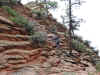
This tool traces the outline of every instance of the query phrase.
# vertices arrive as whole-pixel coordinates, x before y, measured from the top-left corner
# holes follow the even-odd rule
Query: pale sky
[[[85,21],[86,19],[86,23],[81,24],[80,31],[78,31],[78,34],[82,35],[84,39],[86,39],[92,41],[92,45],[95,47],[97,47],[100,51],[100,33],[99,35],[100,30],[99,27],[100,29],[100,24],[99,19],[100,21],[99,17],[100,19],[100,9],[99,11],[100,4],[100,0],[87,0],[86,3],[84,3],[80,10],[80,12],[78,13]]]
[[[81,8],[76,11],[75,10],[75,14],[79,16],[79,17],[84,19],[86,22],[81,24],[80,29],[79,27],[80,30],[76,32],[78,34],[82,36],[84,38],[82,39],[89,40],[93,43],[91,45],[95,47],[100,50],[100,33],[99,35],[100,29],[100,20],[99,22],[100,18],[99,20],[100,16],[100,9],[99,11],[100,4],[100,0],[83,0],[87,2],[85,3],[80,7]],[[53,12],[54,17],[58,19],[58,21],[61,21],[60,16],[61,15],[62,15],[64,11],[61,10],[63,6],[65,4],[61,2],[60,2],[57,0],[54,1],[58,1],[60,5],[59,6],[61,9],[55,10],[54,14]],[[27,3],[28,2],[33,0],[22,0],[23,3]],[[99,54],[100,56],[100,53]]]

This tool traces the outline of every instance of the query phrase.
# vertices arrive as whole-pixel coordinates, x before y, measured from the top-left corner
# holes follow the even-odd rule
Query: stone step
[[[7,27],[5,24],[0,24],[0,28],[3,29],[10,29],[8,25]]]
[[[8,64],[16,64],[14,65],[19,64],[23,64],[27,62],[26,60],[10,60],[9,59]]]
[[[14,25],[14,23],[8,19],[2,16],[0,16],[0,21],[3,23],[10,25]]]
[[[31,54],[32,51],[28,50],[15,49],[11,49],[4,51],[4,54],[9,54],[7,55],[14,54]]]
[[[7,54],[10,55],[10,54],[13,54],[13,53],[16,55],[16,54],[22,54],[25,55],[25,54],[29,54],[30,55],[30,54],[34,54],[40,51],[40,49],[34,49],[34,50],[10,49],[3,52],[4,54]],[[17,53],[15,54],[15,53]]]
[[[12,34],[22,34],[18,31],[10,29],[6,29],[0,28],[0,33]]]
[[[26,67],[30,66],[29,65],[28,63],[18,64],[15,63],[15,66],[13,63],[10,67],[10,64],[8,63],[4,64],[0,64],[0,70],[1,70],[5,69],[6,71],[6,69],[11,71],[12,70],[16,70]],[[0,75],[1,75],[1,74],[0,73]]]
[[[24,35],[28,35],[28,33],[25,29],[21,28],[13,27],[14,28],[9,28],[5,27],[7,28],[1,27],[0,29],[0,33],[13,34],[19,34]]]
[[[10,54],[13,58],[15,55],[28,56],[33,56],[37,54],[41,53],[42,49],[43,48],[39,48],[37,49],[30,50],[26,50],[22,49],[24,50],[20,49],[11,49],[2,51],[1,54],[6,55],[8,55],[9,58]],[[13,55],[14,55],[14,56],[13,57]]]
[[[25,58],[23,56],[19,55],[4,55],[3,59],[4,57],[4,60],[16,60],[14,59],[19,60],[17,59],[22,60]]]
[[[31,36],[26,35],[22,35],[18,34],[14,35],[8,34],[0,33],[0,36],[12,37],[21,38],[30,38]]]
[[[33,45],[30,43],[31,44],[27,44],[23,45],[24,44],[20,45],[9,45],[1,44],[0,47],[0,52],[1,52],[11,49],[20,49],[24,50],[22,49],[27,50],[32,50],[37,47],[33,47],[35,46]]]
[[[24,68],[22,67],[26,67],[30,65],[27,63],[24,64],[19,64],[10,66],[10,69],[14,70]]]
[[[4,40],[15,41],[28,41],[31,36],[25,35],[19,35],[21,34],[15,35],[7,34],[1,33],[0,36],[0,40]]]
[[[16,26],[18,27],[13,26],[15,27],[8,26],[5,24],[0,24],[0,29],[10,30],[11,29],[18,31],[26,31],[25,28],[20,27]]]
[[[16,42],[12,41],[2,40],[0,40],[0,46],[7,46],[11,45],[9,46],[14,45],[18,45],[16,46],[20,45],[18,46],[23,45],[27,45],[31,43],[28,41],[24,41],[18,42],[14,41]]]

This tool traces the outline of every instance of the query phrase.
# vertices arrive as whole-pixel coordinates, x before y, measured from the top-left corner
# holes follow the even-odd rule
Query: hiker
[[[52,41],[55,42],[56,46],[54,47],[59,48],[60,44],[60,40],[59,36],[55,35],[52,37]]]
[[[60,44],[60,39],[58,35],[54,34],[49,34],[48,37],[49,45],[53,47],[59,48]]]

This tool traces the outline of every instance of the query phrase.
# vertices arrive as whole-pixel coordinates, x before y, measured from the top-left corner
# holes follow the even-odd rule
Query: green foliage
[[[35,32],[33,36],[31,37],[32,43],[36,43],[40,45],[40,46],[45,44],[47,39],[47,34],[44,32]]]
[[[46,9],[57,8],[57,2],[55,1],[50,1],[46,0],[48,1],[36,1],[39,3],[37,4],[44,5],[44,8],[46,5]]]
[[[48,16],[47,10],[46,12],[45,8],[41,8],[40,10],[33,9],[32,12],[33,13],[37,15],[37,17],[43,17],[41,18],[46,17]]]
[[[19,14],[14,10],[10,7],[6,6],[1,7],[4,8],[8,13],[9,14],[12,16],[18,16]]]
[[[38,15],[36,16],[41,16],[41,12],[42,11],[38,10],[33,9],[32,12],[33,13]]]
[[[39,18],[44,18],[48,16],[48,9],[58,8],[57,7],[57,2],[53,1],[36,1],[36,4],[38,5],[35,5],[40,7],[37,7],[37,8],[41,7],[40,8],[40,10],[33,9],[32,12],[33,13],[37,15],[36,17]]]
[[[40,13],[40,11],[38,10],[33,9],[32,12],[33,13],[38,14],[36,13]]]
[[[12,15],[10,16],[10,20],[11,20],[18,25],[22,26],[23,27],[28,31],[31,36],[32,34],[31,41],[32,39],[32,43],[36,43],[40,45],[38,46],[44,45],[46,43],[47,35],[45,32],[35,32],[36,28],[35,30],[35,23],[30,21],[27,20],[29,19],[27,19],[23,16],[22,16],[14,10],[11,8],[7,6],[4,6],[6,7],[2,7],[8,12],[8,14]],[[41,13],[41,11],[33,11],[36,13]]]
[[[14,17],[9,18],[14,22],[19,25],[26,26],[28,24],[28,20],[26,19],[22,16],[18,16]]]
[[[99,56],[99,50],[94,50],[93,48],[93,52],[98,56]]]
[[[85,39],[84,44],[89,47],[91,42],[87,40],[86,41]]]
[[[48,9],[49,8],[57,8],[57,2],[53,1],[51,1],[47,2]]]
[[[36,26],[35,22],[30,22],[32,21],[28,22],[27,26],[26,24],[26,29],[30,34],[31,35],[35,34],[33,33],[36,32],[36,28],[35,24]]]
[[[81,52],[86,51],[86,46],[84,45],[85,44],[77,40],[72,40],[72,48],[76,50]]]
[[[10,17],[10,21],[11,20],[18,25],[22,26],[23,27],[28,31],[31,36],[34,32],[33,27],[34,29],[34,23],[27,20],[24,16],[20,16],[16,11],[11,8],[7,6],[2,7],[8,12],[8,14],[12,15],[14,17]]]
[[[83,38],[81,36],[75,35],[73,37],[74,39],[79,41],[82,42],[83,42]]]
[[[30,35],[33,35],[34,33],[35,27],[34,22],[31,22],[27,20],[27,19],[22,16],[18,16],[13,18],[12,16],[11,20],[17,24],[23,27],[27,30]]]
[[[100,72],[100,62],[96,63],[96,71],[99,72]]]
[[[15,4],[19,1],[15,0],[11,0],[12,5],[13,4]]]
[[[88,72],[88,75],[95,75],[92,73]]]
[[[57,33],[57,29],[56,25],[53,25],[53,26],[49,28],[49,31],[53,33]]]
[[[9,14],[14,17],[10,17],[10,19],[14,22],[19,25],[23,25],[23,26],[27,24],[28,22],[27,18],[26,20],[23,16],[21,16],[14,10],[10,7],[6,6],[3,7],[8,13]]]

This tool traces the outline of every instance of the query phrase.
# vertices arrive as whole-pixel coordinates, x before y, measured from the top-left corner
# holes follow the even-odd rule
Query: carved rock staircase
[[[34,43],[33,45],[29,39],[31,37],[27,35],[27,33],[24,28],[21,28],[17,26],[10,26],[7,24],[5,24],[1,23],[0,26],[0,58],[1,56],[0,61],[0,70],[6,69],[8,70],[12,70],[24,67],[28,65],[28,63],[32,62],[41,55],[41,50],[43,49],[39,48],[34,48]]]

